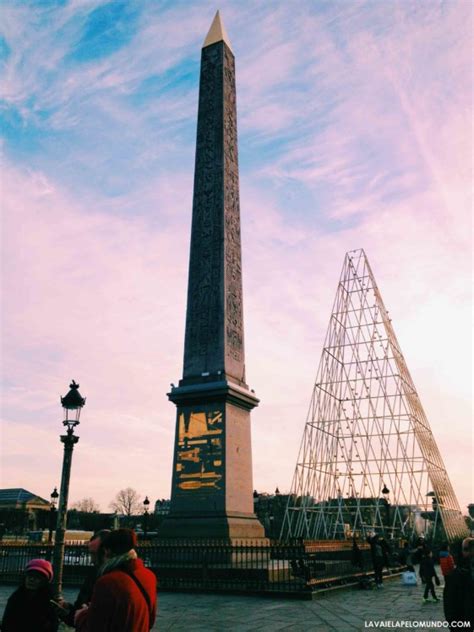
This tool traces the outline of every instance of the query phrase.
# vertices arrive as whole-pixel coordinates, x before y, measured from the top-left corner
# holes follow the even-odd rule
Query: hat
[[[91,538],[88,544],[89,551],[92,553],[97,553],[102,546],[104,541],[108,536],[112,532],[107,529],[103,529],[94,534]]]
[[[25,572],[35,571],[42,574],[46,576],[49,582],[51,582],[53,578],[53,569],[51,564],[49,561],[42,559],[33,559],[26,565]]]
[[[110,532],[104,541],[103,545],[105,549],[109,549],[114,555],[121,555],[135,548],[137,543],[136,533],[133,530],[125,528],[121,528]]]

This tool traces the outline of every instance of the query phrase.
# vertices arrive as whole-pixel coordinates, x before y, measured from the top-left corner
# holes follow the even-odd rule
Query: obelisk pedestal
[[[160,536],[183,538],[264,538],[264,529],[253,512],[253,499],[250,412],[259,402],[245,382],[244,336],[243,319],[237,126],[234,57],[218,11],[202,48],[191,242],[188,287],[183,377],[167,396],[177,407],[177,415],[170,514],[160,530]]]

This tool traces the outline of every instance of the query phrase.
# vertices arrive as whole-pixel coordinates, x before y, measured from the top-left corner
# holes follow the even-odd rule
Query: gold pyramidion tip
[[[222,41],[228,46],[232,52],[232,49],[229,38],[224,25],[221,19],[219,9],[215,16],[204,42],[203,47],[204,48],[212,44]]]

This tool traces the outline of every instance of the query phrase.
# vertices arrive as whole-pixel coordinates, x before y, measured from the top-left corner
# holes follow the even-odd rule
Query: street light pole
[[[56,505],[59,495],[56,486],[50,496],[51,497],[50,510],[49,533],[48,540],[48,544],[52,544],[52,534],[54,529],[55,519]]]
[[[144,514],[143,518],[144,526],[143,524],[144,536],[144,540],[147,540],[148,530],[148,517],[149,519],[148,509],[150,502],[147,496],[146,496],[143,502],[144,508]]]
[[[66,396],[61,398],[61,403],[64,409],[65,417],[63,424],[67,429],[67,433],[59,437],[64,446],[64,451],[58,511],[53,559],[54,579],[54,594],[57,599],[62,597],[62,584],[67,514],[69,487],[72,459],[72,455],[75,444],[79,441],[79,437],[74,434],[74,427],[80,423],[79,420],[81,410],[85,403],[85,399],[80,394],[78,390],[79,385],[73,380],[70,386],[70,390]]]
[[[390,528],[390,506],[389,497],[390,491],[385,484],[382,490],[382,492],[385,502],[385,511],[386,515],[385,519],[387,528],[387,532]],[[393,536],[393,531],[390,531],[390,535]]]

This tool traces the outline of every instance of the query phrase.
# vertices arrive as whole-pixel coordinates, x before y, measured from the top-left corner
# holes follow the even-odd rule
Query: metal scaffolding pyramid
[[[281,534],[282,539],[295,538],[315,539],[347,537],[355,533],[364,534],[373,530],[391,537],[408,537],[413,534],[444,527],[446,537],[451,540],[468,534],[457,500],[401,350],[364,250],[354,250],[346,254],[315,383]]]

